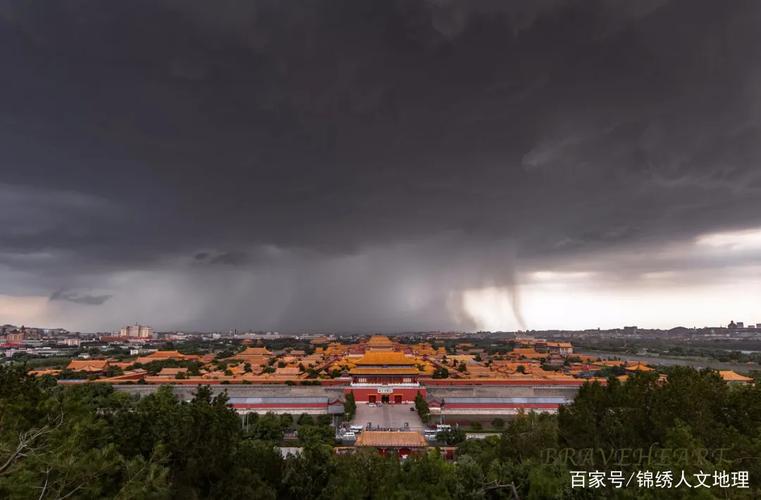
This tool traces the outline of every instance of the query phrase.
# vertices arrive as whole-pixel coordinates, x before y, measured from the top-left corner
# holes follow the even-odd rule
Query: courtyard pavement
[[[374,407],[370,407],[364,403],[358,403],[355,418],[352,420],[351,425],[361,425],[366,428],[368,423],[372,424],[373,429],[377,427],[392,429],[405,429],[405,423],[409,424],[407,430],[421,431],[425,428],[416,411],[409,411],[415,408],[413,404],[384,404]]]

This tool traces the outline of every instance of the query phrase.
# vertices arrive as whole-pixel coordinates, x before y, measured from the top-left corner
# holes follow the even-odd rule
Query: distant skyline
[[[654,328],[726,325],[731,320],[761,324],[761,26],[761,1],[644,0],[503,2],[471,0],[384,2],[353,0],[315,2],[163,0],[120,3],[0,1],[0,57],[5,77],[0,80],[0,322],[103,332],[138,321],[160,330],[400,331],[616,328],[628,324]]]
[[[581,329],[568,329],[560,328],[520,330],[477,330],[473,331],[445,330],[353,331],[331,331],[317,330],[291,331],[263,330],[255,328],[208,329],[204,330],[180,329],[156,330],[155,333],[181,333],[190,335],[203,334],[217,334],[224,335],[234,333],[239,335],[246,334],[293,336],[333,335],[338,337],[382,335],[397,336],[408,336],[432,334],[467,334],[471,335],[520,334],[533,335],[554,332],[592,332],[623,331],[628,328],[635,328],[639,331],[666,331],[683,329],[692,330],[715,329],[728,328],[729,323],[718,325],[694,325],[690,326],[680,325],[669,327],[644,327],[637,325],[621,325],[609,328],[593,327]],[[69,330],[65,328],[48,325],[20,324],[13,324],[0,322],[0,326],[9,327],[48,330],[64,330],[70,333],[90,334],[117,333],[124,328],[115,328],[89,331]],[[742,325],[735,328],[747,330],[761,329],[761,323],[756,324],[740,321]]]

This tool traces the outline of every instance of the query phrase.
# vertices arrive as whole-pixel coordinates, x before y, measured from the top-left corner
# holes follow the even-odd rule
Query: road
[[[409,430],[421,431],[425,428],[416,411],[411,411],[415,405],[407,404],[385,404],[374,407],[370,407],[366,404],[359,403],[357,407],[356,415],[351,424],[366,427],[368,423],[371,423],[373,428],[404,429],[406,422]]]

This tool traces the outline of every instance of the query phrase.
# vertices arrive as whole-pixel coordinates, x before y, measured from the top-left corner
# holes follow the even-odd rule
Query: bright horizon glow
[[[761,269],[751,260],[745,260],[761,248],[761,227],[744,230],[709,233],[669,248],[653,248],[651,252],[639,254],[611,254],[604,256],[603,261],[626,261],[656,268],[623,279],[593,270],[571,271],[540,270],[524,274],[519,288],[521,313],[528,329],[560,329],[577,330],[595,328],[607,329],[630,325],[648,328],[697,327],[727,325],[732,319],[750,324],[761,323]],[[513,302],[509,287],[488,287],[466,290],[462,295],[462,308],[473,318],[479,330],[508,331],[522,329],[511,306]],[[683,262],[698,261],[705,258],[720,259],[728,264],[707,271],[701,268],[657,269],[655,256],[676,254]],[[595,263],[592,258],[588,263],[593,267]]]
[[[744,250],[761,249],[761,228],[737,231],[721,232],[706,234],[699,237],[696,240],[697,245],[700,246],[727,249],[733,251]]]
[[[705,284],[693,287],[671,287],[654,290],[646,288],[625,289],[613,286],[600,286],[593,283],[531,283],[522,287],[520,301],[527,330],[578,330],[600,328],[604,329],[619,328],[626,325],[634,325],[644,328],[658,328],[719,326],[728,324],[731,320],[744,321],[748,324],[761,323],[761,283],[750,278],[744,283]],[[490,287],[463,292],[463,308],[475,321],[479,330],[492,331],[512,331],[521,329],[511,307],[512,299],[508,288]]]
[[[10,318],[17,323],[33,326],[37,326],[36,323],[41,316],[43,316],[49,304],[48,297],[32,296],[18,296],[0,295],[0,317],[5,318]]]

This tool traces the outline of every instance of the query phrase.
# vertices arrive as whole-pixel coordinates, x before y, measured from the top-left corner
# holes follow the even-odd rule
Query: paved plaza
[[[352,425],[361,425],[365,428],[369,422],[373,428],[378,427],[388,429],[404,429],[406,422],[408,430],[422,431],[425,427],[423,423],[414,409],[414,405],[410,404],[379,404],[378,406],[372,407],[362,403],[358,403],[355,418],[351,421]]]

